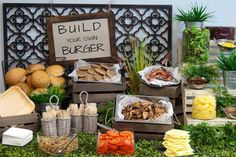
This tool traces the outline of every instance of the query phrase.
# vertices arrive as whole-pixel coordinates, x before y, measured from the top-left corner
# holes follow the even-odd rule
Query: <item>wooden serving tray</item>
[[[0,117],[5,117],[12,116],[29,114],[33,112],[35,108],[35,106],[34,104],[19,87],[13,86],[6,91],[0,95]]]

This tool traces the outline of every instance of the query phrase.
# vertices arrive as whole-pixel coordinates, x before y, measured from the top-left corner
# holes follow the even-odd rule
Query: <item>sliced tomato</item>
[[[100,140],[106,140],[107,138],[107,134],[101,134],[99,137]]]
[[[106,132],[108,133],[107,134],[110,136],[114,137],[118,137],[119,136],[119,132],[114,130],[110,130]]]
[[[125,152],[127,153],[125,154],[133,154],[134,152],[134,147],[125,146],[121,146],[120,149],[121,150]]]
[[[121,150],[116,150],[115,153],[117,155],[126,155],[127,153],[125,151]]]
[[[122,138],[121,143],[121,144],[125,146],[129,146],[132,147],[134,145],[133,140],[133,139],[126,138]]]
[[[131,137],[133,137],[133,132],[129,131],[122,131],[121,133],[120,131],[120,136]]]
[[[121,138],[118,137],[108,140],[109,144],[118,145],[120,145],[121,144],[120,139]]]
[[[112,144],[109,143],[108,145],[108,149],[111,150],[112,150],[112,153],[115,149],[116,151],[119,147],[119,146]]]
[[[101,148],[101,147],[106,148],[107,146],[107,140],[99,140],[98,147]]]

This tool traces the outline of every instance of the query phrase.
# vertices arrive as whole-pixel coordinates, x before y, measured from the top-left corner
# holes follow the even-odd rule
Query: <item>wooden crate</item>
[[[72,81],[72,98],[74,103],[80,103],[80,100],[79,95],[81,91],[87,91],[89,94],[88,102],[101,103],[105,103],[110,100],[115,100],[117,94],[124,94],[126,90],[126,85],[123,81],[122,84],[103,83],[86,83],[76,82]]]
[[[178,118],[181,123],[184,123],[183,116],[182,100],[181,93],[181,85],[166,87],[159,88],[147,86],[146,84],[141,84],[140,87],[140,94],[145,95],[152,96],[156,96],[169,97],[171,102],[173,106],[174,112]]]
[[[223,118],[219,117],[215,118],[217,119],[209,120],[203,120],[193,119],[189,113],[186,118],[187,118],[187,124],[189,124],[196,125],[200,123],[205,122],[209,123],[211,125],[222,125],[227,123],[228,122],[232,122],[230,123],[236,124],[236,120],[225,118],[227,117],[221,117]]]
[[[153,96],[169,97],[171,102],[173,106],[174,109],[175,107],[176,101],[176,97],[177,98],[180,96],[181,92],[181,87],[180,85],[167,87],[158,88],[156,87],[151,87],[145,84],[141,84],[140,87],[140,94],[144,95]]]
[[[184,123],[187,124],[191,124],[195,125],[200,123],[202,122],[206,122],[210,124],[211,125],[220,125],[224,124],[228,122],[236,123],[236,120],[229,119],[227,118],[223,118],[217,117],[216,119],[210,120],[202,120],[194,119],[191,117],[192,109],[192,102],[194,98],[194,96],[201,95],[211,95],[213,94],[213,90],[209,88],[204,89],[200,90],[196,90],[187,88],[188,87],[183,87],[182,98],[183,98],[183,102],[184,118]],[[236,95],[236,90],[229,90],[229,93]]]
[[[115,114],[116,105],[115,107],[114,105],[113,112],[112,127],[118,130],[122,130],[131,129],[134,131],[135,135],[135,139],[137,140],[141,139],[152,140],[163,140],[165,132],[174,128],[173,119],[172,120],[172,124],[164,124],[146,123],[134,122],[120,121],[116,121],[114,120]]]
[[[135,139],[139,139],[154,140],[163,140],[165,132],[174,128],[174,124],[168,124],[170,125],[164,124],[156,124],[144,123],[126,122],[116,122],[114,119],[112,122],[112,127],[118,130],[124,130],[127,128],[132,128],[134,131],[135,135]]]
[[[6,131],[8,128],[12,127],[16,127],[28,129],[34,131],[32,132],[37,132],[38,130],[38,123],[39,117],[38,113],[33,113],[31,114],[23,115],[7,117],[0,118],[0,137],[2,137],[2,133]]]

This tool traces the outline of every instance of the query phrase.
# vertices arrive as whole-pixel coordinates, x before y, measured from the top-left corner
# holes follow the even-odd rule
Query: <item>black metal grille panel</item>
[[[46,32],[46,23],[45,16],[58,16],[75,15],[89,13],[95,13],[99,11],[106,11],[106,5],[78,4],[28,4],[6,3],[3,4],[4,44],[4,54],[6,62],[5,65],[5,70],[13,66],[19,66],[23,67],[30,63],[37,62],[47,62],[48,54],[48,48]],[[124,53],[124,51],[130,51],[130,47],[129,36],[146,37],[146,41],[148,44],[147,51],[152,51],[155,62],[159,62],[170,55],[166,55],[171,52],[171,35],[172,5],[155,5],[151,6],[139,5],[112,5],[111,9],[115,16],[115,29],[117,53]]]

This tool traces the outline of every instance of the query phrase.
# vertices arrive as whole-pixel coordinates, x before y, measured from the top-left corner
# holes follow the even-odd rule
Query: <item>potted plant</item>
[[[221,53],[218,58],[219,58],[218,65],[218,66],[223,72],[223,77],[224,87],[228,89],[236,89],[236,50],[234,50],[229,54],[231,55],[226,56],[225,54]]]
[[[201,89],[205,87],[209,82],[215,81],[215,79],[219,76],[218,71],[218,70],[217,66],[213,65],[196,65],[188,64],[183,67],[182,72],[183,76],[185,77],[190,88],[197,89]]]
[[[206,63],[208,61],[209,47],[210,34],[208,29],[204,28],[203,27],[203,22],[208,20],[212,18],[213,17],[212,12],[207,12],[207,7],[202,5],[195,5],[190,8],[190,9],[186,11],[179,9],[178,8],[179,13],[175,17],[176,20],[181,22],[182,20],[185,24],[186,28],[183,33],[183,62],[202,64],[202,63]]]
[[[212,18],[213,18],[212,12],[207,12],[207,6],[199,5],[201,6],[196,5],[189,8],[191,9],[186,11],[179,9],[178,8],[179,15],[178,13],[175,17],[175,20],[180,21],[181,23],[181,21],[185,23],[186,28],[191,28],[193,25],[199,27],[203,27],[203,22],[208,20]]]
[[[139,86],[141,82],[141,79],[138,73],[138,72],[142,70],[146,67],[151,65],[153,61],[152,55],[146,53],[146,46],[145,39],[141,41],[136,37],[130,37],[131,45],[131,55],[130,59],[129,57],[125,52],[125,58],[126,68],[128,75],[129,79],[128,83],[128,87],[131,93],[136,94],[140,93],[139,92]]]
[[[63,87],[59,86],[51,86],[48,88],[38,88],[38,91],[37,89],[31,93],[30,98],[35,104],[35,111],[39,113],[46,111],[46,106],[50,105],[49,104],[49,101],[52,96],[57,96],[58,98],[58,106],[60,107],[61,104],[64,100],[66,96],[65,95],[65,91]],[[57,104],[57,100],[56,98],[52,98],[52,102],[54,106],[55,104],[56,102]]]

